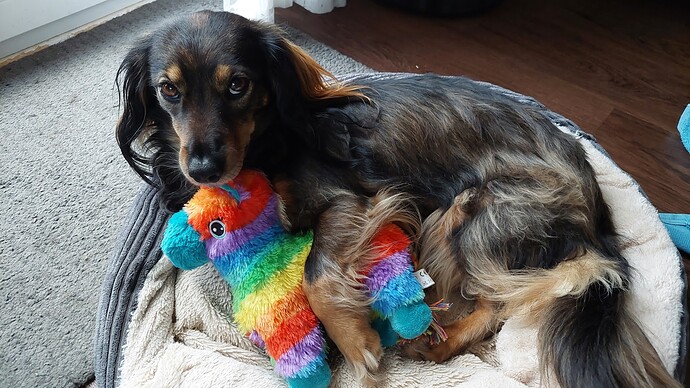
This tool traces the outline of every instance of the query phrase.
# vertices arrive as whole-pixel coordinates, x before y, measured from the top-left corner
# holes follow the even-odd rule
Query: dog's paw
[[[379,362],[383,354],[383,350],[380,338],[377,332],[373,330],[369,330],[356,338],[352,338],[350,345],[352,346],[347,346],[346,350],[340,349],[348,362],[352,365],[355,375],[361,382],[365,386],[375,386],[378,382],[376,373],[379,368]]]
[[[455,347],[452,347],[448,341],[432,345],[428,336],[423,336],[401,345],[399,348],[400,353],[404,356],[413,360],[422,361],[432,361],[436,363],[443,363],[457,353]]]

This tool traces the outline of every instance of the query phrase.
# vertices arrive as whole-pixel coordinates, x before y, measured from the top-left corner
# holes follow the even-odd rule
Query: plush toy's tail
[[[292,377],[286,379],[287,383],[290,388],[326,388],[329,386],[331,378],[331,372],[328,364],[324,362],[315,369],[309,375]]]
[[[373,249],[376,255],[365,272],[366,278],[364,282],[373,300],[372,309],[389,322],[392,329],[405,339],[415,338],[424,333],[432,322],[432,314],[430,308],[425,304],[423,290],[413,273],[412,262],[409,237],[398,227],[392,223],[383,226],[372,240]],[[385,329],[385,322],[375,323]],[[388,342],[387,338],[382,338],[384,342]]]

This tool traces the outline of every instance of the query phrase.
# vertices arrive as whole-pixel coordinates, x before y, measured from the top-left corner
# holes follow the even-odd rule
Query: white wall
[[[250,19],[274,22],[274,7],[285,8],[297,4],[314,13],[320,14],[330,12],[336,7],[344,7],[347,0],[224,0],[223,3],[224,10],[235,13]]]
[[[5,58],[31,47],[53,39],[52,44],[65,39],[75,34],[80,28],[121,15],[126,11],[155,0],[0,0],[0,59]]]

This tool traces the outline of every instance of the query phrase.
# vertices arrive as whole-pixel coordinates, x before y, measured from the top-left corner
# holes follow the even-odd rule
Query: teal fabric
[[[287,378],[286,380],[290,388],[326,388],[329,386],[331,379],[331,372],[328,364],[323,362],[318,365],[314,365],[315,370],[311,371],[310,375],[303,377]]]
[[[681,214],[661,213],[660,216],[662,222],[665,226],[674,244],[681,250],[690,254],[690,214]],[[686,149],[690,152],[690,103],[681,115],[678,124],[678,129],[682,141]]]
[[[171,216],[161,245],[162,252],[167,256],[175,266],[184,270],[190,270],[198,267],[208,262],[205,246],[200,242],[200,235],[192,227],[188,225],[188,219],[187,215],[183,210]]]
[[[678,130],[680,134],[681,139],[686,149],[690,152],[690,103],[685,109],[680,118],[678,124]]]
[[[372,321],[371,325],[378,333],[380,337],[382,347],[390,347],[396,345],[398,341],[399,337],[397,332],[393,328],[390,321],[379,317],[375,317]]]
[[[390,317],[390,323],[393,328],[402,338],[409,339],[413,339],[424,333],[430,325],[433,319],[431,311],[427,305],[422,301],[416,302],[418,303],[405,305],[397,309]]]
[[[681,214],[661,213],[660,216],[662,222],[666,227],[673,242],[679,249],[689,254],[690,254],[690,214]]]

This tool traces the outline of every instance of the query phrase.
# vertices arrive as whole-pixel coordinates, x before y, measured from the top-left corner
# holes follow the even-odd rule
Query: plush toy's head
[[[196,268],[233,247],[227,246],[238,243],[234,239],[228,238],[232,231],[239,229],[254,221],[264,208],[272,193],[269,181],[259,172],[245,169],[234,180],[220,187],[202,187],[184,207],[181,211],[174,214],[169,221],[163,238],[162,249],[164,253],[176,267],[187,270]]]

